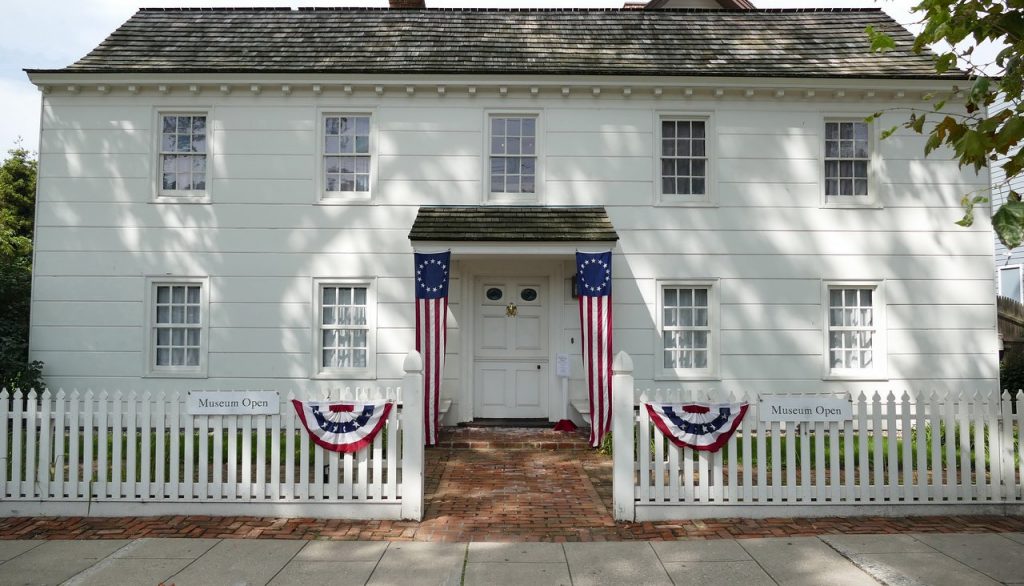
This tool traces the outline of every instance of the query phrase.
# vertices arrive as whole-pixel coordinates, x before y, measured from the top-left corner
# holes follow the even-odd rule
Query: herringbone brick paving
[[[175,516],[123,518],[0,518],[0,539],[115,539],[150,537],[255,538],[466,542],[471,541],[594,541],[704,539],[864,533],[1024,531],[1024,517],[999,517],[989,516],[724,519],[698,521],[615,523],[611,518],[611,459],[585,449],[585,438],[546,431],[458,430],[447,433],[440,448],[427,449],[426,510],[423,522],[322,520],[306,518]]]

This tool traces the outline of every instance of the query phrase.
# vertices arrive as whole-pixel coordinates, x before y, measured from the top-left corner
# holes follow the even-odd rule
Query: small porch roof
[[[619,239],[603,206],[554,207],[550,206],[482,206],[424,206],[420,208],[409,235],[410,241],[417,242],[550,242],[602,242],[613,243]]]

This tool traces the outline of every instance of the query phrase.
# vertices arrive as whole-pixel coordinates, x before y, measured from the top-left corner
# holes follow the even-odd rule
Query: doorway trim
[[[479,301],[476,283],[481,279],[491,278],[500,279],[519,277],[538,277],[548,289],[548,397],[545,411],[550,422],[561,418],[561,409],[555,407],[561,403],[560,387],[553,367],[555,354],[563,349],[561,335],[565,328],[563,317],[564,298],[567,294],[565,282],[566,264],[572,265],[571,256],[547,254],[513,259],[506,255],[496,258],[486,255],[462,256],[456,260],[461,281],[459,322],[461,339],[460,350],[461,363],[460,376],[462,384],[458,394],[459,404],[457,418],[459,422],[472,421],[474,417],[475,387],[476,315]],[[494,266],[500,260],[502,270],[495,270]]]

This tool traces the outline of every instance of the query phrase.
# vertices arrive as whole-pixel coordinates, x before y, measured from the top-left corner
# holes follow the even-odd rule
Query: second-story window
[[[869,164],[870,160],[869,139],[869,125],[862,121],[825,121],[825,144],[824,169],[826,202],[850,202],[865,201],[873,194],[869,194]]]
[[[333,196],[368,196],[370,192],[371,162],[371,148],[370,115],[329,115],[324,117],[323,148],[323,183],[324,197],[329,198]]]
[[[663,119],[661,123],[661,192],[663,201],[701,201],[706,199],[708,171],[706,124],[705,120]]]
[[[506,196],[510,199],[521,197],[525,199],[533,199],[537,191],[537,116],[490,116],[489,183],[489,192],[499,198]]]
[[[159,195],[163,197],[186,196],[205,196],[207,189],[207,115],[198,113],[164,113],[159,116],[160,132],[160,168]]]

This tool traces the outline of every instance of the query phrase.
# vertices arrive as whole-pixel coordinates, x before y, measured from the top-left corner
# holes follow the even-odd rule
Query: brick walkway
[[[426,514],[423,522],[359,521],[238,517],[172,516],[145,518],[0,518],[0,539],[96,539],[152,537],[212,537],[415,541],[589,541],[702,539],[864,533],[1024,531],[1024,517],[975,517],[971,516],[895,518],[870,517],[848,518],[731,519],[646,523],[614,523],[611,518],[611,459],[586,449],[585,437],[543,431],[458,429],[447,433],[440,447],[427,450]]]

